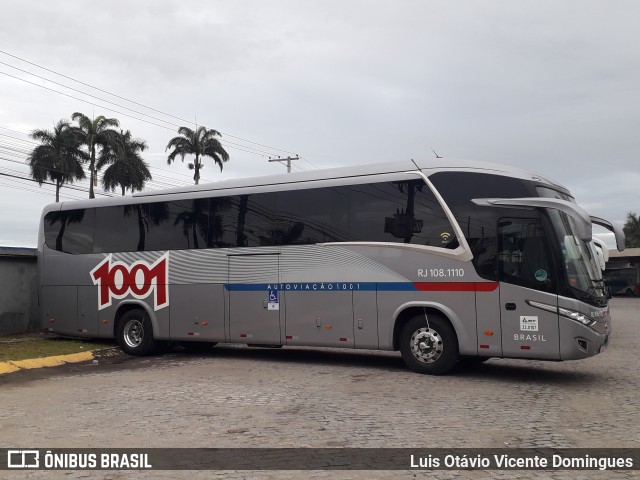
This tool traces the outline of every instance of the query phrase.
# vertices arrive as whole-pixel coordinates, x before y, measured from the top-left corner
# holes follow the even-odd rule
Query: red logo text
[[[113,299],[121,299],[129,295],[137,299],[146,299],[152,292],[154,296],[154,311],[165,307],[169,304],[168,295],[168,265],[169,253],[167,252],[152,264],[142,261],[136,261],[130,266],[121,261],[112,261],[112,254],[108,256],[90,272],[94,284],[98,286],[98,310],[103,309],[111,305]]]

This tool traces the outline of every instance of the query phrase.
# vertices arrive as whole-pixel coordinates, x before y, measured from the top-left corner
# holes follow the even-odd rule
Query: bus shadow
[[[187,356],[200,355],[211,357],[227,358],[252,363],[257,361],[312,365],[326,365],[361,368],[393,372],[410,372],[398,352],[382,352],[363,350],[345,350],[302,348],[290,347],[277,349],[269,348],[237,347],[224,345],[216,347],[207,352],[175,352],[174,354]],[[558,385],[579,384],[583,386],[588,384],[601,385],[603,380],[601,372],[568,370],[560,367],[564,363],[526,360],[511,360],[493,359],[483,363],[468,363],[460,362],[448,376],[473,380],[489,380],[509,383]],[[428,375],[423,378],[433,378]]]
[[[494,359],[480,364],[468,364],[460,363],[452,374],[459,378],[482,379],[512,383],[538,385],[542,384],[562,386],[577,384],[583,386],[591,384],[602,385],[603,378],[600,372],[571,370],[558,368],[563,363],[557,362],[534,361],[528,360],[512,360]]]
[[[282,348],[238,347],[226,346],[218,346],[207,352],[174,352],[175,354],[184,356],[203,355],[208,357],[229,358],[240,361],[252,362],[261,361],[269,361],[281,363],[316,365],[328,365],[375,369],[393,371],[407,371],[406,367],[399,354],[394,352],[376,352],[364,350],[344,350],[301,348],[292,347]]]

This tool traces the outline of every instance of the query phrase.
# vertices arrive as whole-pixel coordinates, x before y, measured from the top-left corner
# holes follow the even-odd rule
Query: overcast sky
[[[25,134],[36,128],[48,128],[75,112],[119,118],[122,128],[149,143],[144,157],[152,166],[153,188],[193,183],[185,162],[167,166],[165,147],[179,126],[195,122],[219,130],[231,158],[222,175],[216,165],[206,164],[201,183],[222,179],[285,172],[285,166],[267,161],[269,156],[298,154],[305,159],[293,163],[298,170],[419,158],[433,158],[432,147],[442,157],[487,161],[528,168],[565,184],[588,212],[624,223],[627,211],[640,212],[640,27],[640,1],[436,1],[428,0],[352,1],[190,1],[70,1],[4,0],[1,6],[0,57],[0,173],[21,176],[28,171],[23,164],[33,145]],[[52,188],[0,175],[1,221],[0,246],[35,246],[41,208],[55,199]],[[62,189],[63,200],[88,197],[87,191]],[[70,90],[24,72],[29,72],[83,92]],[[43,67],[104,91],[99,91],[38,67]],[[86,190],[86,182],[75,185]]]

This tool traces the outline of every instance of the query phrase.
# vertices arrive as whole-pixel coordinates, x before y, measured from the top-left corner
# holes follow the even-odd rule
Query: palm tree
[[[82,137],[82,143],[87,147],[89,154],[89,171],[91,176],[90,181],[89,198],[95,198],[94,189],[94,183],[97,174],[96,165],[96,148],[99,146],[104,150],[110,139],[116,132],[109,127],[119,127],[119,121],[114,118],[107,118],[101,115],[92,120],[82,113],[76,112],[72,115],[72,120],[78,123],[76,130]]]
[[[185,210],[177,215],[174,222],[174,227],[181,223],[183,234],[187,240],[189,246],[196,249],[200,248],[198,238],[203,238],[205,248],[210,242],[207,237],[209,233],[209,220],[210,212],[209,199],[193,199],[191,210]],[[191,245],[189,234],[193,242]]]
[[[103,189],[111,191],[115,191],[117,187],[121,188],[123,197],[128,188],[133,192],[142,190],[146,182],[152,179],[148,166],[139,153],[148,147],[144,140],[132,138],[130,130],[122,131],[111,135],[107,147],[103,149],[96,163],[96,171],[108,165],[102,179]]]
[[[217,138],[221,135],[218,131],[201,126],[196,129],[195,131],[187,127],[180,127],[177,132],[181,135],[175,137],[170,140],[165,150],[174,149],[170,153],[167,159],[168,164],[172,163],[179,154],[183,162],[186,155],[195,155],[195,161],[188,164],[189,169],[195,170],[194,177],[195,184],[198,185],[200,177],[200,169],[203,167],[202,162],[202,157],[207,156],[211,157],[219,165],[221,172],[223,167],[223,163],[229,161],[229,156]]]
[[[29,135],[35,140],[42,141],[42,145],[35,147],[27,160],[31,170],[31,177],[41,185],[48,180],[55,182],[56,190],[56,202],[59,202],[59,193],[61,186],[65,183],[71,183],[75,180],[85,179],[85,173],[81,164],[88,159],[88,155],[80,149],[80,140],[77,136],[75,131],[68,121],[60,120],[54,127],[54,131],[44,130],[35,130]]]

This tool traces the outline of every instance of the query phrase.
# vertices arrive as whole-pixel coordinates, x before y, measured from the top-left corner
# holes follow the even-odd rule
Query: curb
[[[73,354],[52,356],[48,357],[15,361],[0,362],[0,375],[15,372],[24,369],[32,369],[58,366],[67,363],[77,363],[94,359],[94,352],[88,351]]]

